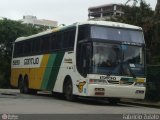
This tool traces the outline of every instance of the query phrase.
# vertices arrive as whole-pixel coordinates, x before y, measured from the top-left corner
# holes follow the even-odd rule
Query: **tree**
[[[152,37],[152,43],[150,49],[152,54],[151,58],[152,56],[152,64],[160,64],[160,46],[159,48],[160,44],[160,0],[157,0],[157,2],[153,18],[152,19],[152,28],[153,32]]]
[[[132,0],[136,2],[140,1],[139,2],[139,6],[138,6],[135,4],[134,4],[131,6],[130,6],[126,4],[122,6],[124,7],[122,7],[125,14],[123,16],[115,17],[117,18],[113,20],[115,21],[122,22],[122,23],[126,23],[142,27],[144,32],[144,35],[146,43],[147,49],[149,49],[151,51],[151,55],[153,53],[154,49],[153,43],[154,39],[153,41],[154,27],[153,29],[154,24],[152,23],[154,23],[153,18],[154,12],[150,6],[150,5],[145,2],[145,0]]]
[[[10,72],[10,67],[12,52],[12,44],[15,40],[17,38],[21,36],[26,36],[38,33],[39,32],[43,29],[39,28],[35,28],[34,26],[30,25],[22,24],[22,23],[18,21],[14,21],[10,20],[3,18],[5,19],[0,20],[0,87],[7,87],[9,86]]]

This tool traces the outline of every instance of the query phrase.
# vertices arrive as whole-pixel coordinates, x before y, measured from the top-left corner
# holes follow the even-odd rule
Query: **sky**
[[[22,19],[24,15],[32,15],[37,17],[37,19],[44,19],[58,21],[58,24],[66,24],[66,25],[74,23],[80,21],[84,21],[88,19],[88,8],[94,6],[102,5],[105,4],[120,3],[124,4],[127,0],[0,0],[0,17],[4,17],[9,19],[16,20]],[[146,0],[147,4],[150,4],[151,7],[154,11],[157,0]],[[132,4],[132,2],[129,3]]]

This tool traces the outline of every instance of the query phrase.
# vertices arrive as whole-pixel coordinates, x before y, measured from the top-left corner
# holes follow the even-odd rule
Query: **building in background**
[[[57,21],[49,20],[41,19],[37,19],[37,17],[35,16],[27,15],[22,17],[24,18],[19,21],[21,21],[26,24],[31,24],[38,27],[41,26],[48,27],[49,28],[53,28],[58,26],[58,22]]]
[[[111,18],[112,17],[116,16],[120,16],[124,14],[122,7],[122,4],[104,4],[106,5],[95,6],[88,8],[88,20],[106,20]]]

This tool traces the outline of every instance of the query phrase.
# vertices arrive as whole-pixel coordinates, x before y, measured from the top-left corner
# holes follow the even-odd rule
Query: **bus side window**
[[[41,38],[39,38],[39,45],[40,43],[39,48],[39,52],[40,54],[43,53],[43,39]]]
[[[70,31],[68,43],[69,44],[69,48],[73,48],[74,46],[75,36],[76,30],[74,29]]]
[[[14,43],[14,51],[13,56],[14,58],[18,56],[18,48],[17,43]]]
[[[56,33],[55,36],[55,43],[54,41],[55,45],[55,50],[58,50],[59,46],[58,35],[58,33]]]
[[[41,50],[42,52],[47,53],[50,51],[50,37],[51,36],[47,35],[43,37],[42,36],[41,43]]]
[[[67,49],[69,45],[68,46],[69,35],[69,31],[65,31],[64,34],[64,43],[63,41],[64,45],[64,49]]]
[[[24,41],[24,45],[23,49],[24,53],[25,56],[29,56],[31,53],[31,40],[26,40],[28,41]]]
[[[17,53],[17,57],[22,57],[23,55],[24,42],[18,42],[17,45],[17,51],[18,49]]]
[[[78,41],[81,41],[89,37],[90,33],[89,35],[89,27],[86,25],[82,26],[79,26],[78,35]]]
[[[50,42],[51,46],[51,51],[55,51],[56,46],[55,41],[55,36],[56,38],[55,34],[51,34],[51,42],[50,40],[51,44]]]
[[[37,50],[36,52],[36,38],[32,40],[32,54],[36,54]]]
[[[64,47],[63,45],[64,49],[69,50],[74,48],[75,34],[76,30],[75,29],[71,29],[69,30],[64,32],[64,43],[63,41]]]
[[[63,47],[63,32],[58,32],[57,37],[57,41],[56,42],[57,46],[57,50],[61,50]]]

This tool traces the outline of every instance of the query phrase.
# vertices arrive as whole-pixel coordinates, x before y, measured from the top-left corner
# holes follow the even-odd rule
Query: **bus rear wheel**
[[[18,83],[18,87],[20,91],[20,93],[24,93],[24,91],[23,86],[24,86],[23,82],[23,78],[21,77],[19,77]]]
[[[29,93],[28,82],[28,78],[27,75],[24,79],[24,84],[23,82],[24,86],[23,84],[24,93],[27,94]]]
[[[28,77],[26,75],[23,80],[23,78],[22,75],[21,77],[19,77],[18,83],[18,87],[20,91],[20,93],[24,94],[28,94],[29,93],[28,82]]]
[[[20,91],[20,93],[27,94],[29,92],[28,85],[28,77],[24,77],[24,80],[23,77],[20,77],[18,81],[18,87]]]

